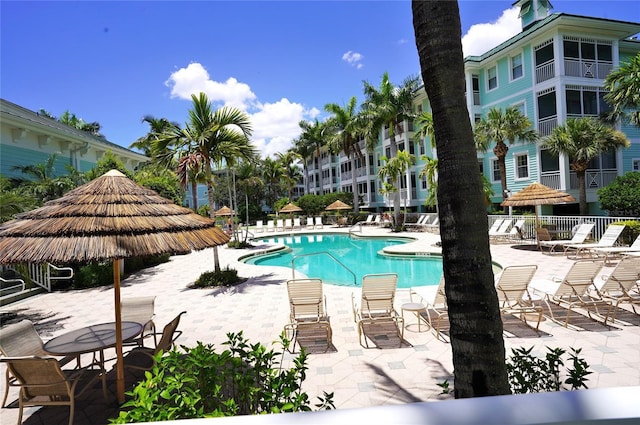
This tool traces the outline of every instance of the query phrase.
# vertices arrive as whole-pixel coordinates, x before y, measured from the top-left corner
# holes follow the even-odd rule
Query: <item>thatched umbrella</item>
[[[341,210],[352,209],[352,207],[345,203],[340,200],[336,200],[336,201],[332,203],[324,209],[327,210]]]
[[[113,260],[116,335],[117,373],[117,388],[119,401],[124,402],[124,378],[120,305],[120,280],[119,259],[167,254],[186,254],[192,251],[220,245],[229,241],[229,237],[215,225],[214,221],[196,214],[186,208],[174,204],[153,191],[138,185],[116,170],[112,170],[102,176],[73,190],[35,210],[21,214],[15,219],[0,225],[0,264],[21,263],[80,263]]]
[[[231,210],[229,207],[225,206],[222,207],[216,211],[214,213],[215,216],[227,216],[234,215],[235,213],[235,211]]]
[[[536,182],[515,193],[501,203],[502,206],[534,206],[536,219],[536,227],[539,227],[538,223],[539,223],[537,207],[539,205],[551,205],[577,201],[574,197],[562,191],[550,188],[542,184]]]
[[[279,213],[290,213],[303,211],[303,209],[292,203],[288,203],[288,204],[284,206],[280,211],[279,209]]]

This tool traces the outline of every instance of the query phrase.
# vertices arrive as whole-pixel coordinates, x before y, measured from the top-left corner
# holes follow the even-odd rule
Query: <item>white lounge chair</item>
[[[504,221],[504,219],[496,219],[492,224],[488,231],[490,236],[491,235],[497,233],[498,230]]]
[[[318,216],[316,217],[315,218],[315,228],[323,228],[322,216]]]
[[[522,229],[524,225],[525,221],[524,219],[520,219],[513,225],[509,231],[502,232],[498,232],[490,236],[491,239],[495,241],[509,241],[519,239],[521,236]]]
[[[276,222],[275,230],[278,231],[284,231],[285,226],[284,221],[283,219],[277,219]]]
[[[257,220],[256,225],[255,232],[258,233],[264,232],[263,221],[264,220]]]
[[[421,313],[429,324],[437,339],[448,342],[443,333],[445,331],[449,329],[448,311],[447,307],[445,291],[445,283],[444,276],[442,276],[437,287],[428,286],[412,287],[410,290],[410,298],[413,303],[415,296],[419,297],[419,301],[427,306],[423,314]]]
[[[313,229],[314,227],[314,218],[312,217],[306,217],[306,227],[310,229]]]
[[[528,325],[527,320],[531,316],[536,318],[536,323],[535,330],[537,331],[543,315],[543,307],[532,304],[532,297],[529,291],[529,285],[537,269],[537,265],[522,265],[520,266],[509,266],[504,268],[498,278],[496,284],[496,289],[500,306],[500,310],[502,314],[508,314],[517,315],[522,321]]]
[[[579,244],[584,242],[589,234],[592,230],[594,226],[594,223],[584,223],[579,226],[576,232],[571,240],[539,240],[538,243],[541,248],[545,247],[549,248],[549,253],[554,252],[556,247],[571,244]]]
[[[331,341],[332,331],[326,309],[326,298],[323,294],[322,279],[295,279],[287,281],[287,288],[289,300],[290,312],[290,321],[284,328],[285,333],[292,342],[292,346],[290,351],[294,351],[296,342],[302,349],[307,339],[314,342],[318,337],[322,336],[321,339],[326,340],[326,351],[331,347]],[[311,337],[305,337],[308,333]]]
[[[578,256],[585,253],[590,253],[590,248],[598,248],[613,247],[618,238],[626,226],[624,225],[619,225],[613,224],[608,226],[605,232],[597,243],[568,244],[564,246],[564,251],[565,255],[569,255],[572,250],[575,251],[575,255]]]
[[[620,260],[620,261],[609,275],[602,275],[603,284],[599,287],[596,287],[596,291],[601,298],[612,301],[614,303],[614,310],[612,316],[612,321],[615,321],[618,311],[619,304],[629,304],[632,310],[636,315],[640,315],[640,311],[636,309],[636,305],[640,305],[640,257],[628,257]]]
[[[274,220],[268,220],[267,223],[267,232],[273,232],[275,231]]]
[[[620,246],[614,247],[600,247],[590,248],[589,251],[597,256],[604,255],[604,259],[606,264],[608,261],[610,256],[620,255],[621,254],[640,253],[640,234],[631,245],[624,247]]]
[[[293,228],[292,219],[285,219],[284,224],[284,230],[292,230]]]
[[[489,231],[489,236],[491,236],[502,235],[506,233],[513,222],[513,220],[511,219],[504,219],[498,228],[498,229],[493,232]]]
[[[301,223],[301,219],[298,217],[293,219],[293,229],[296,230],[296,229],[299,230],[302,228]]]

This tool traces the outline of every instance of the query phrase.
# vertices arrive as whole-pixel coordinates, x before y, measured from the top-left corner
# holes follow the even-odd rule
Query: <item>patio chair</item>
[[[410,228],[414,228],[419,229],[424,223],[426,221],[429,219],[429,216],[425,214],[421,214],[423,215],[420,215],[417,221],[413,223],[405,223],[405,227]]]
[[[49,355],[44,349],[42,340],[31,321],[26,319],[16,323],[6,325],[0,329],[0,353],[4,356],[9,357],[32,356],[37,356],[44,357]],[[7,367],[5,389],[1,407],[5,407],[8,395],[10,385],[15,382],[16,377],[11,374]],[[68,356],[58,360],[61,365],[64,365],[76,358],[73,356]]]
[[[489,231],[488,229],[489,235],[495,234],[498,230],[504,221],[504,219],[496,219],[492,224],[489,229]]]
[[[536,318],[536,325],[534,329],[538,331],[543,313],[543,307],[532,304],[532,298],[528,287],[537,269],[537,265],[521,265],[517,266],[509,266],[504,268],[498,278],[496,284],[496,288],[499,304],[501,314],[509,314],[518,316],[521,321],[528,325],[527,320],[528,316],[532,316]]]
[[[361,300],[359,305],[356,304],[355,295],[352,294],[352,303],[354,320],[357,324],[360,344],[364,346],[368,347],[367,338],[365,334],[365,326],[370,326],[374,328],[383,324],[387,324],[392,323],[399,338],[401,346],[403,340],[404,322],[403,318],[395,311],[394,304],[398,275],[394,273],[386,273],[382,274],[370,274],[363,276],[361,291]],[[361,344],[364,336],[365,345]]]
[[[502,232],[502,233],[498,232],[492,235],[490,235],[490,239],[492,239],[497,242],[500,241],[510,241],[520,239],[522,238],[522,229],[525,223],[525,219],[520,219],[513,225],[509,231]]]
[[[306,217],[306,228],[311,229],[315,228],[314,227],[314,218],[312,217]]]
[[[425,223],[422,225],[424,229],[431,232],[435,232],[439,230],[439,217],[437,214],[431,223]]]
[[[434,333],[437,339],[448,342],[444,336],[443,331],[448,330],[449,326],[448,313],[446,300],[444,275],[442,276],[435,291],[432,291],[432,287],[412,287],[410,290],[410,298],[413,303],[414,296],[420,297],[420,302],[426,305],[426,310],[420,315],[424,316],[431,329]]]
[[[155,364],[155,356],[161,352],[165,353],[173,348],[177,339],[182,333],[182,331],[177,330],[181,317],[186,311],[180,313],[164,327],[159,341],[155,348],[143,347],[139,347],[134,349],[127,354],[124,359],[124,365],[125,369],[147,371],[152,369]]]
[[[604,258],[605,264],[608,263],[609,257],[612,256],[630,253],[636,252],[640,252],[640,234],[630,246],[604,247],[597,247],[589,249],[591,253],[597,256],[604,254]]]
[[[366,220],[361,222],[360,224],[367,225],[369,225],[373,223],[374,219],[374,214],[369,214],[366,219]]]
[[[571,244],[580,244],[584,242],[589,234],[592,230],[594,226],[594,223],[584,223],[579,226],[576,232],[571,240],[538,240],[539,247],[542,249],[542,247],[546,247],[549,249],[549,253],[555,252],[555,247]]]
[[[144,297],[137,297],[123,298],[121,302],[121,320],[139,323],[144,327],[139,337],[133,340],[127,342],[124,344],[135,344],[139,346],[144,346],[144,338],[151,336],[154,338],[154,346],[157,345],[156,332],[156,328],[153,319],[155,316],[154,310],[155,296],[146,296]]]
[[[640,311],[636,309],[635,305],[640,305],[640,295],[638,283],[640,280],[640,257],[627,257],[620,260],[620,261],[613,270],[610,275],[602,275],[603,284],[599,287],[596,286],[596,291],[599,297],[615,303],[613,308],[612,321],[615,321],[618,311],[619,304],[629,304],[634,314],[640,315]]]
[[[285,219],[284,224],[283,230],[292,230],[293,228],[292,219]]]
[[[575,250],[575,257],[585,253],[590,253],[591,248],[613,247],[618,238],[626,226],[624,225],[619,225],[613,224],[608,226],[605,232],[597,243],[590,243],[570,244],[564,245],[564,253],[568,256],[571,250]]]
[[[276,221],[275,230],[278,231],[284,231],[285,226],[284,221],[283,219],[277,219]]]
[[[19,396],[18,400],[19,410],[18,424],[22,423],[23,412],[25,406],[69,406],[69,425],[73,425],[76,398],[80,396],[93,387],[93,385],[103,373],[102,369],[95,369],[95,362],[86,367],[69,370],[62,370],[59,361],[52,357],[27,356],[25,357],[3,357],[0,361],[6,363],[7,368],[16,379],[11,385],[19,388]],[[103,395],[106,402],[107,400],[106,389],[103,385]]]
[[[613,306],[612,302],[591,296],[589,292],[596,276],[603,267],[603,262],[594,260],[579,260],[574,263],[564,278],[554,278],[550,281],[532,281],[531,285],[534,291],[543,294],[543,299],[549,312],[549,318],[565,327],[569,327],[572,312],[577,308],[586,310],[589,318],[596,320],[592,315],[593,312],[606,325],[609,319]],[[552,285],[558,285],[556,289],[552,289]],[[557,316],[566,314],[564,318]]]
[[[513,222],[513,219],[504,219],[497,229],[498,230],[496,230],[492,232],[490,229],[489,234],[490,237],[498,235],[501,235],[506,234]]]
[[[275,231],[274,220],[268,220],[267,223],[267,229],[266,227],[267,232],[273,232]]]
[[[300,230],[302,227],[301,223],[301,219],[298,217],[293,219],[293,229],[296,230],[294,229]]]
[[[264,220],[257,220],[256,222],[256,226],[255,231],[256,233],[260,233],[264,232],[263,221]]]
[[[322,216],[318,216],[316,217],[315,218],[315,228],[323,228]]]
[[[292,347],[294,351],[296,342],[302,349],[303,345],[299,341],[306,339],[307,334],[312,335],[313,341],[321,337],[326,341],[325,353],[331,345],[332,331],[326,309],[326,297],[323,296],[323,288],[321,279],[292,279],[287,282],[287,287],[290,311],[290,321],[284,328],[285,333],[292,342]]]

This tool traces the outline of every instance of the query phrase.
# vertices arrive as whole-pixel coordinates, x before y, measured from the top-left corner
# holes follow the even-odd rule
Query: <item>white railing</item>
[[[550,172],[541,172],[541,179],[540,183],[551,188],[556,189],[561,189],[561,184],[560,171],[554,171]]]
[[[555,70],[554,63],[553,59],[542,64],[536,66],[536,83],[542,82],[552,78],[555,76]]]
[[[595,189],[600,188],[606,186],[614,180],[617,176],[617,171],[614,169],[610,169],[606,170],[586,170],[585,175],[585,184],[587,189]],[[569,177],[570,186],[569,184],[570,189],[579,189],[579,184],[578,179],[576,173],[572,171]]]
[[[568,59],[564,58],[565,74],[567,76],[582,77],[587,78],[604,79],[613,68],[613,64],[610,62],[605,62],[590,60]]]
[[[51,292],[52,286],[52,281],[63,280],[67,280],[73,278],[74,274],[72,267],[57,267],[48,263],[43,264],[29,264],[27,267],[30,281],[35,284],[44,288],[49,292]],[[15,271],[19,273],[20,272],[13,267],[9,265],[7,268]]]
[[[553,129],[557,127],[558,123],[557,115],[554,115],[542,118],[538,121],[538,133],[542,136],[546,136],[550,135]]]

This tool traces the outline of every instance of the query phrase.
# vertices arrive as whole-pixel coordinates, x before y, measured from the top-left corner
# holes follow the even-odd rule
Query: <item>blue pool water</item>
[[[261,239],[262,242],[282,244],[286,245],[290,250],[252,257],[245,261],[250,264],[287,267],[291,268],[293,257],[306,254],[327,252],[332,256],[324,254],[297,257],[295,261],[295,270],[309,277],[320,278],[325,282],[338,285],[353,286],[354,276],[333,258],[337,259],[355,274],[355,281],[359,285],[364,274],[385,273],[392,272],[398,274],[398,288],[408,288],[414,286],[437,285],[442,273],[442,262],[440,257],[415,257],[411,256],[395,257],[378,254],[385,247],[406,243],[407,239],[389,238],[355,238],[342,234],[302,234],[293,236],[279,236]]]

